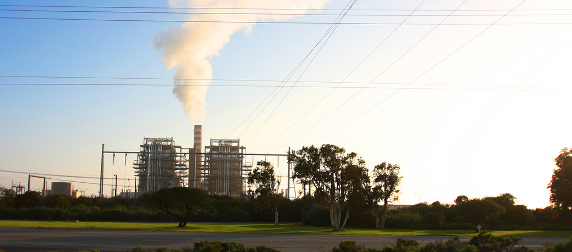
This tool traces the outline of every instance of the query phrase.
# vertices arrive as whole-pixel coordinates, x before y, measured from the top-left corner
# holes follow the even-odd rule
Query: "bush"
[[[521,240],[523,238],[507,237],[497,237],[493,236],[485,231],[483,231],[469,241],[469,244],[475,246],[479,252],[486,252],[509,251],[514,251],[523,252],[532,251],[525,247],[518,247],[517,245]]]
[[[302,217],[302,221],[304,225],[323,226],[330,226],[331,224],[330,216],[330,212],[329,208],[321,205],[315,204],[314,204],[304,211]]]
[[[553,244],[552,246],[545,248],[547,249],[543,251],[546,252],[567,252],[572,251],[572,239],[565,243],[564,242]]]
[[[335,247],[330,251],[335,252],[377,252],[381,251],[381,250],[374,248],[365,249],[364,246],[360,245],[356,245],[356,241],[343,241],[339,243],[339,247]]]
[[[386,227],[391,228],[419,228],[421,222],[421,218],[419,214],[417,213],[403,212],[405,213],[400,213],[392,214],[387,217],[386,223]]]
[[[263,245],[264,246],[255,246],[251,248],[248,249],[248,252],[281,252],[278,250],[274,249],[270,247],[267,247]]]
[[[211,241],[213,242],[205,241],[201,241],[199,242],[195,242],[193,251],[196,252],[210,252],[214,251],[221,252],[247,252],[247,250],[244,246],[244,245],[239,243],[228,241]]]

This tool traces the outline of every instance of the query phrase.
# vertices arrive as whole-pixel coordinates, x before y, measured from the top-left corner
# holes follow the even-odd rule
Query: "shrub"
[[[315,204],[314,204],[304,211],[302,216],[302,220],[303,224],[307,225],[320,226],[329,226],[331,225],[329,208],[326,207],[321,205]]]
[[[524,247],[518,247],[517,245],[521,240],[523,238],[507,237],[497,237],[493,236],[485,231],[483,231],[469,241],[469,244],[473,245],[477,248],[479,252],[486,252],[509,251],[516,251],[521,252],[532,251],[527,248],[523,246]]]
[[[408,239],[398,238],[396,241],[396,246],[399,247],[407,248],[410,247],[416,247],[420,245],[421,244],[417,241],[412,239]]]
[[[569,241],[565,243],[563,242],[554,244],[551,246],[546,248],[545,252],[567,252],[572,251],[572,239],[569,240]]]
[[[399,213],[393,214],[389,216],[388,217],[386,221],[386,227],[391,228],[417,228],[420,226],[421,218],[419,214],[417,213],[403,212],[405,213]]]
[[[376,248],[370,248],[366,249],[363,245],[356,245],[356,241],[343,241],[339,243],[339,247],[335,247],[330,251],[335,252],[379,252],[382,251]]]
[[[251,248],[248,249],[248,252],[281,252],[278,250],[274,249],[270,247],[267,247],[263,245],[264,246],[255,246]]]
[[[244,246],[244,245],[239,243],[228,241],[211,241],[213,242],[205,241],[194,242],[194,247],[193,251],[196,252],[209,252],[213,251],[222,252],[247,252],[247,250]]]

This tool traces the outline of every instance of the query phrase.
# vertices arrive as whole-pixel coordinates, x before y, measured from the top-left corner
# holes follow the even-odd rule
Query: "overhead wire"
[[[304,11],[304,13],[291,13],[269,12],[213,12],[210,8],[211,12],[198,12],[162,11],[126,11],[104,10],[55,10],[33,9],[0,9],[0,11],[9,12],[30,12],[63,13],[94,13],[117,14],[163,14],[186,15],[261,15],[284,16],[338,16],[338,13],[312,13],[300,8],[299,11]],[[414,17],[441,17],[445,16],[450,17],[487,17],[502,16],[502,14],[459,14],[455,15],[439,14],[415,14],[411,15],[405,14],[348,14],[345,16],[360,17],[405,17],[409,16]],[[513,14],[509,16],[570,16],[572,13],[535,13],[533,14]],[[240,8],[236,9],[225,8],[221,9],[214,9],[217,10],[241,10]],[[473,11],[488,11],[486,10],[463,10],[468,12]],[[495,12],[495,10],[490,10],[487,12]],[[424,10],[428,12],[436,10]],[[444,12],[444,10],[439,10],[439,12]],[[371,10],[362,10],[367,11],[371,12]]]
[[[175,10],[230,10],[228,9],[237,10],[258,10],[301,11],[335,11],[337,12],[345,10],[340,8],[273,8],[251,7],[173,7],[151,6],[101,6],[79,5],[37,5],[15,4],[0,4],[0,7],[21,7],[44,8],[75,8],[98,9],[152,9]],[[405,11],[410,12],[412,9],[371,8],[365,9],[353,8],[352,11]],[[518,10],[523,11],[537,10],[539,11],[572,10],[572,9],[535,8],[524,8]],[[499,11],[506,12],[511,9],[469,9],[467,10],[458,10],[461,11]],[[420,9],[417,11],[443,11],[448,12],[452,9]]]
[[[500,85],[494,85],[462,84],[429,83],[414,84],[420,87],[408,87],[404,89],[421,90],[438,90],[483,91],[550,91],[561,90],[559,89],[547,89],[541,86]],[[408,83],[370,83],[369,85],[355,86],[338,86],[302,85],[237,85],[239,84],[229,85],[219,84],[211,85],[209,87],[262,88],[295,88],[318,89],[400,89],[400,87],[392,87],[388,85],[404,85]],[[15,84],[11,83],[7,84],[0,84],[0,86],[127,86],[162,87],[185,86],[209,86],[205,84],[199,84],[195,85],[191,84],[183,84],[179,85],[173,84],[146,84],[136,83],[132,84],[120,83],[89,83],[85,84],[75,83],[21,83]]]
[[[112,22],[146,22],[169,23],[218,23],[241,24],[286,24],[309,25],[333,25],[336,23],[328,22],[291,21],[245,21],[211,20],[170,20],[148,19],[122,19],[76,18],[45,17],[27,17],[5,16],[0,16],[0,19],[17,20],[41,20],[64,21],[89,21]],[[499,25],[572,25],[572,22],[515,22],[511,23],[496,24]],[[400,23],[392,22],[342,22],[336,25],[397,25]],[[441,25],[454,26],[487,26],[487,23],[449,23]],[[428,26],[437,25],[434,23],[405,23],[402,25],[421,26]]]
[[[75,178],[88,179],[100,179],[100,177],[98,176],[89,176],[69,175],[54,174],[46,173],[26,172],[17,171],[5,170],[0,170],[0,172],[13,173],[19,174],[38,175],[44,176],[59,177]],[[114,177],[106,178],[105,177],[102,179],[115,179]],[[123,178],[121,179],[125,179],[127,178]]]
[[[256,110],[261,106],[266,103],[266,99],[267,100],[274,94],[273,98],[269,101],[265,107],[256,115],[239,135],[239,138],[260,115],[264,111],[271,100],[277,95],[281,88],[276,88],[260,103],[259,103],[257,107],[238,125],[224,138],[227,138],[243,124],[245,123],[247,119],[251,117]],[[285,78],[281,85],[285,85],[286,81],[284,80],[289,80],[295,73],[303,64],[314,51],[328,35],[333,29],[334,25],[331,25],[322,36],[319,40],[305,56],[289,74]],[[343,13],[347,13],[347,11],[343,12],[336,18],[335,22],[341,22]],[[354,6],[350,5],[353,1],[349,1],[347,5],[345,6],[344,10],[347,9],[349,10],[349,6]],[[358,0],[354,0],[354,3]]]
[[[327,89],[334,88],[354,89],[363,88],[392,88],[383,86],[392,85],[405,85],[405,82],[372,82],[342,81],[299,80],[298,80],[297,85],[287,85],[245,84],[200,84],[146,83],[53,83],[28,83],[0,83],[0,86],[154,86],[163,87],[186,86],[234,87],[263,88],[275,88],[280,86],[298,88],[323,88]],[[94,76],[56,76],[34,75],[0,75],[0,79],[21,78],[44,79],[89,79],[122,80],[173,80],[170,78],[148,77],[116,77]],[[545,90],[544,86],[522,85],[504,85],[482,84],[444,83],[420,83],[413,85],[434,86],[481,87],[494,88],[526,88],[524,89],[537,88],[533,90]],[[271,83],[281,83],[285,80],[259,79],[244,79],[222,78],[211,78],[207,79],[197,78],[191,78],[181,79],[177,78],[174,80],[199,81],[236,82]],[[335,86],[327,86],[327,84],[338,84]],[[340,84],[345,84],[349,86],[340,86]],[[382,86],[377,87],[370,85]],[[290,80],[288,83],[294,82]],[[298,83],[305,83],[301,85]]]
[[[400,92],[432,70],[439,65],[448,59],[453,55],[459,51],[489,29],[489,28],[493,26],[513,11],[526,2],[526,0],[524,0],[521,2],[503,16],[498,19],[494,22],[478,33],[466,42],[453,51],[428,69],[415,78],[410,82],[404,86],[380,101],[380,102],[371,107],[352,119],[346,122],[346,123],[325,135],[315,141],[319,141],[343,128],[352,123],[363,116],[379,106]]]
[[[401,26],[404,23],[408,20],[410,16],[408,16],[386,36],[384,38],[362,61],[347,74],[345,78],[335,87],[332,89],[309,109],[285,130],[281,133],[276,135],[273,139],[265,144],[261,149],[265,147],[269,144],[273,142],[289,130],[295,125],[297,124],[304,118],[320,104],[328,97],[330,96],[337,87],[341,85],[341,83],[345,81],[373,55]],[[418,9],[422,6],[425,0],[423,0],[418,4],[414,10],[409,13],[410,15],[414,13]],[[296,139],[301,136],[300,134]],[[294,139],[289,142],[296,140]]]
[[[315,59],[320,53],[335,31],[339,25],[334,25],[329,28],[329,33],[324,41],[306,66],[298,76],[298,79],[294,82],[293,86],[296,86],[298,82],[306,72],[311,65]],[[260,130],[274,114],[278,108],[283,102],[293,89],[293,87],[288,90],[288,91],[282,98],[266,118],[261,124],[250,136],[255,136]],[[342,21],[345,16],[351,9],[355,4],[358,0],[353,0],[353,3],[351,0],[348,4],[346,11],[341,14],[338,18],[338,23]]]
[[[360,93],[367,88],[377,79],[398,62],[407,55],[424,40],[439,27],[439,25],[444,23],[450,16],[446,16],[446,17],[442,19],[438,25],[436,25],[430,30],[407,50],[382,71],[366,85],[358,90],[358,91],[351,96],[329,113],[303,133],[292,139],[285,145],[287,145],[304,135],[328,118],[338,111],[341,107],[345,106],[348,102],[354,98]],[[451,15],[461,8],[468,0],[465,0],[449,13]],[[320,103],[328,96],[334,91],[332,89],[320,102]],[[343,80],[345,81],[349,76],[349,75]],[[314,106],[312,109],[316,107]]]

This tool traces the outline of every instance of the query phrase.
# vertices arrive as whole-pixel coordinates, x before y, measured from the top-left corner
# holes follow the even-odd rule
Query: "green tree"
[[[354,153],[346,153],[345,149],[334,145],[325,144],[318,149],[313,146],[303,148],[290,154],[289,159],[294,165],[294,177],[311,184],[315,189],[314,194],[316,198],[321,200],[330,208],[330,217],[331,225],[334,231],[342,231],[349,217],[349,204],[353,196],[357,196],[359,192],[364,190],[362,187],[367,184],[369,180],[365,166],[365,161]]]
[[[14,200],[16,196],[16,192],[14,190],[0,186],[0,206],[7,207],[13,207],[14,205]]]
[[[17,208],[30,208],[39,206],[42,196],[39,192],[33,191],[28,191],[23,194],[17,195],[14,200],[14,206]]]
[[[485,199],[472,199],[457,205],[453,207],[459,215],[467,218],[471,220],[474,225],[484,224],[488,221],[499,218],[501,214],[502,214],[506,211],[504,207],[498,204],[492,200],[484,198]]]
[[[207,193],[201,189],[182,187],[174,187],[170,188],[164,188],[154,193],[150,193],[142,195],[141,200],[145,205],[159,211],[174,217],[179,221],[179,227],[185,227],[191,214],[198,212],[200,210],[206,209],[209,205],[209,198]]]
[[[46,196],[44,199],[44,206],[49,207],[47,208],[62,209],[67,209],[71,207],[71,197],[66,195],[60,194],[53,194]]]
[[[316,173],[320,168],[321,162],[320,149],[312,145],[313,146],[303,146],[300,150],[290,153],[289,158],[291,162],[295,164],[293,178],[298,179],[303,186],[304,196],[311,195],[311,184],[319,182],[314,179]]]
[[[572,209],[572,151],[567,148],[564,148],[559,155],[555,160],[557,168],[553,172],[552,178],[547,188],[550,189],[550,201],[554,206],[554,207],[559,209],[568,211]]]
[[[279,186],[280,184],[275,175],[274,168],[271,163],[264,161],[257,161],[257,167],[248,174],[247,179],[247,183],[250,187],[249,194],[259,207],[263,209],[268,208],[272,209],[274,212],[274,217],[275,225],[278,226],[278,206],[282,197],[278,192]]]
[[[381,229],[385,227],[388,205],[392,201],[397,200],[397,194],[400,192],[397,188],[401,181],[402,177],[399,176],[400,167],[398,165],[384,162],[375,166],[372,172],[373,177],[372,200],[374,204],[373,212],[376,222],[376,228]],[[380,202],[382,206],[378,206]]]
[[[511,194],[509,193],[505,193],[495,197],[487,197],[483,198],[486,199],[491,200],[507,209],[512,207],[516,205],[515,204],[517,198]]]

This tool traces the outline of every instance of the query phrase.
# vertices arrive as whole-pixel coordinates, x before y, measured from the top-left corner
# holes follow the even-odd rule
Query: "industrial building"
[[[72,196],[72,192],[74,191],[74,187],[73,187],[72,183],[66,182],[52,182],[51,185],[51,194],[60,194],[68,196]]]
[[[144,138],[144,143],[140,146],[140,150],[138,154],[137,159],[134,163],[134,169],[139,181],[137,188],[139,192],[155,192],[163,188],[172,187],[180,187],[185,186],[184,179],[187,175],[188,168],[186,156],[189,152],[184,152],[181,146],[177,146],[172,138]]]
[[[173,138],[145,138],[133,166],[138,180],[136,184],[137,191],[134,193],[156,192],[163,188],[185,186],[202,189],[213,194],[221,195],[242,196],[245,192],[245,175],[252,168],[252,164],[244,165],[245,147],[240,146],[240,139],[211,139],[210,144],[203,149],[202,142],[202,125],[194,125],[194,143],[192,148],[185,148],[175,145]],[[115,152],[102,152],[106,153],[117,153]]]
[[[194,188],[202,188],[202,182],[203,176],[202,171],[203,167],[202,142],[202,125],[194,125],[194,141],[193,148],[189,148],[189,167],[188,186]]]
[[[205,159],[204,166],[202,169],[204,181],[203,182],[203,189],[213,194],[236,196],[238,197],[244,194],[244,178],[245,172],[248,172],[251,167],[246,167],[243,162],[245,147],[240,146],[240,142],[239,139],[210,139],[210,145],[205,147]]]

